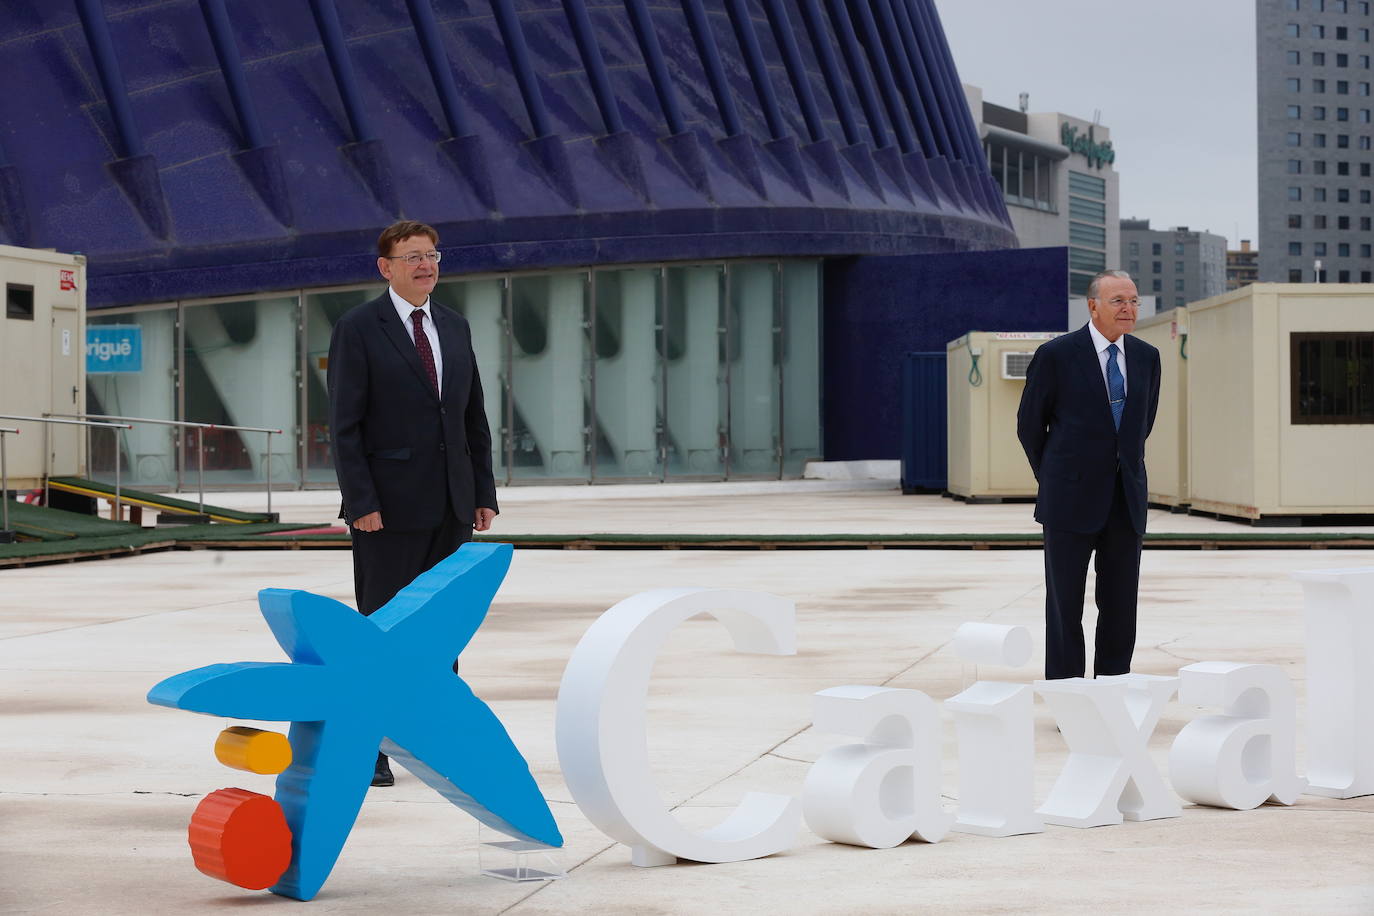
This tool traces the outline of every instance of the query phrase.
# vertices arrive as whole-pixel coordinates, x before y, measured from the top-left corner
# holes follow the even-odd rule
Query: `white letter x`
[[[1148,742],[1163,710],[1179,685],[1179,678],[1130,674],[1089,679],[1077,678],[1035,682],[1036,689],[1048,703],[1071,753],[1047,800],[1039,811],[1046,823],[1074,827],[1090,827],[1122,823],[1123,818],[1143,820],[1180,816],[1181,808],[1149,757]]]

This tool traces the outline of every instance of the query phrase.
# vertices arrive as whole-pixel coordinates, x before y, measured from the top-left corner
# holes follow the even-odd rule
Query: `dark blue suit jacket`
[[[1104,380],[1090,331],[1085,327],[1047,342],[1038,349],[1030,364],[1018,414],[1018,435],[1040,486],[1034,518],[1047,527],[1083,533],[1097,532],[1104,526],[1111,507],[1118,465],[1133,526],[1139,535],[1145,533],[1148,490],[1143,448],[1155,422],[1160,388],[1160,357],[1156,348],[1127,334],[1122,337],[1127,370],[1127,396],[1119,432],[1114,426]]]
[[[491,460],[491,439],[468,322],[460,315],[431,301],[431,314],[439,336],[443,369],[440,398],[428,381],[411,338],[399,318],[388,292],[345,313],[333,328],[328,366],[332,450],[343,502],[342,517],[353,520],[379,510],[386,529],[410,532],[437,527],[443,519],[444,493],[458,521],[471,524],[476,506],[498,509]]]

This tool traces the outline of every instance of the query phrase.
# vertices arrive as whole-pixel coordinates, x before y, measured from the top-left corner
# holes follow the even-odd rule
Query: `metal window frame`
[[[1289,333],[1290,393],[1289,425],[1374,425],[1374,416],[1363,420],[1358,413],[1312,416],[1303,414],[1301,410],[1300,395],[1302,364],[1299,354],[1303,343],[1342,340],[1348,340],[1356,347],[1363,341],[1369,341],[1374,348],[1374,332],[1359,331],[1317,332],[1295,331]]]

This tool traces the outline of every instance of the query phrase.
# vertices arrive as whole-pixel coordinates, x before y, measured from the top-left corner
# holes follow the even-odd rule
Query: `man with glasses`
[[[1143,450],[1156,416],[1160,385],[1160,356],[1155,347],[1128,335],[1134,328],[1140,303],[1135,285],[1124,271],[1104,271],[1093,278],[1087,292],[1090,321],[1085,327],[1042,344],[1031,361],[1018,413],[1018,435],[1039,485],[1035,517],[1043,526],[1046,585],[1046,679],[1081,677],[1086,673],[1082,619],[1088,560],[1095,553],[1097,624],[1093,668],[1096,676],[1129,673],[1135,641],[1140,554],[1147,513],[1147,485]]]
[[[356,598],[359,611],[367,616],[386,604],[399,590],[472,538],[472,531],[487,531],[498,509],[491,460],[491,439],[469,325],[462,316],[432,301],[441,259],[436,230],[416,221],[400,221],[387,228],[378,239],[377,269],[390,285],[384,294],[347,312],[333,328],[328,364],[332,451],[342,497],[341,516],[351,528]],[[373,786],[394,784],[387,758],[379,752]]]

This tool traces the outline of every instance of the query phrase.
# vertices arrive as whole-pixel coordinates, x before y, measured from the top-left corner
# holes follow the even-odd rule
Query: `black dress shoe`
[[[389,766],[389,761],[386,755],[379,753],[375,764],[374,775],[371,782],[371,786],[376,787],[389,787],[394,785],[395,780]]]

